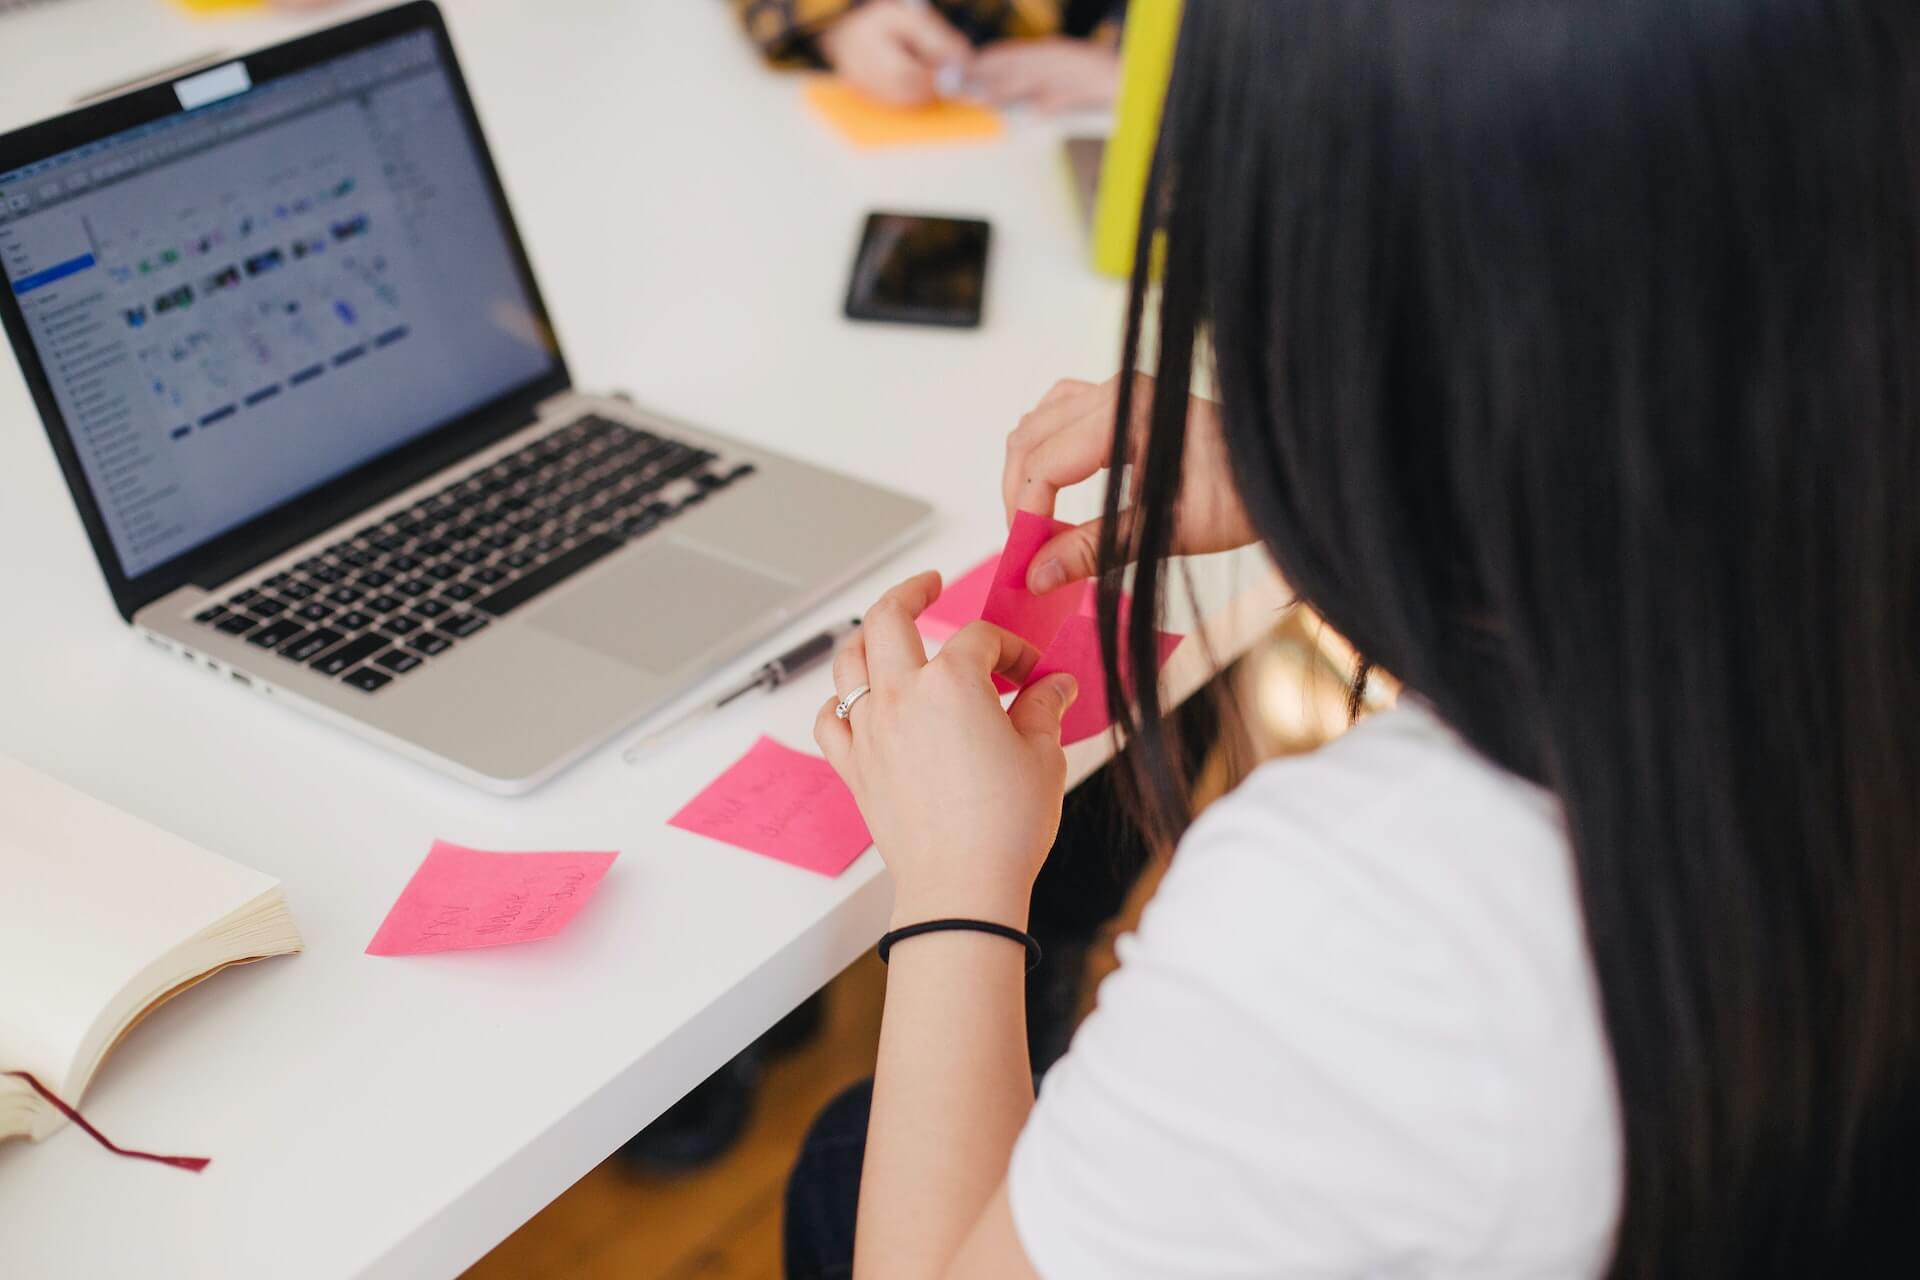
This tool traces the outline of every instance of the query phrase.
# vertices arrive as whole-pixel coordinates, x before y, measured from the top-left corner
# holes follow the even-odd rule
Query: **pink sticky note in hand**
[[[1029,683],[1049,674],[1064,672],[1074,676],[1078,684],[1078,694],[1062,721],[1062,743],[1067,746],[1105,731],[1111,723],[1107,702],[1107,689],[1096,620],[1083,613],[1069,617],[1030,675]],[[1163,666],[1182,640],[1180,636],[1156,631],[1158,651],[1156,669]]]
[[[479,851],[437,840],[402,892],[365,951],[368,955],[400,956],[503,945],[546,938],[563,930],[592,897],[617,852],[562,852],[506,853]]]
[[[981,616],[1000,557],[996,555],[986,559],[958,579],[946,585],[937,600],[921,614],[918,620],[921,631],[930,638],[943,641]]]
[[[1026,586],[1027,571],[1040,549],[1055,536],[1073,525],[1025,512],[1016,513],[981,612],[981,618],[1021,637],[1042,653],[1050,646],[1063,623],[1079,609],[1089,584],[1081,581],[1042,595],[1033,594]],[[1018,686],[996,675],[994,684],[1005,693]]]
[[[851,793],[825,759],[788,748],[764,736],[737,762],[670,819],[670,825],[824,875],[836,876],[873,843]]]

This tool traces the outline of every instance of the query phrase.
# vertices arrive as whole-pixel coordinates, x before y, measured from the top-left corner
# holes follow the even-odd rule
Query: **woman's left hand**
[[[1065,761],[1060,742],[1061,719],[1077,691],[1071,675],[1050,675],[1025,689],[1005,711],[991,679],[996,672],[1019,680],[1038,658],[1031,646],[998,627],[979,621],[958,632],[930,662],[914,620],[941,592],[940,575],[926,572],[893,588],[867,613],[862,629],[844,645],[834,663],[836,696],[822,708],[815,725],[815,740],[851,790],[895,880],[895,925],[951,916],[973,917],[1024,928],[1032,886],[1057,831],[1064,792]],[[846,721],[835,715],[835,702],[864,684],[872,690],[854,702]]]

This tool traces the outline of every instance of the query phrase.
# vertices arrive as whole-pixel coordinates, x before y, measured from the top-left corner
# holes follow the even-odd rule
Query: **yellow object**
[[[988,108],[965,102],[944,101],[917,108],[898,108],[879,103],[831,76],[812,77],[803,89],[807,104],[857,147],[875,147],[983,140],[999,137],[1003,129],[999,116]]]
[[[1139,219],[1179,28],[1182,0],[1132,0],[1128,7],[1122,46],[1122,77],[1114,130],[1105,150],[1094,222],[1093,259],[1096,270],[1123,278],[1131,273],[1139,228]]]
[[[265,0],[176,0],[177,5],[191,13],[201,15],[214,15],[259,8],[264,6]]]

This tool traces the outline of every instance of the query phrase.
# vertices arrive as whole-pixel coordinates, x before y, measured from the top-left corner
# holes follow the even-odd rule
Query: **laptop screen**
[[[252,87],[240,63],[179,84],[183,111],[0,175],[0,270],[22,313],[125,575],[131,579],[557,368],[556,355],[523,285],[509,233],[494,209],[485,165],[431,31],[416,31]]]

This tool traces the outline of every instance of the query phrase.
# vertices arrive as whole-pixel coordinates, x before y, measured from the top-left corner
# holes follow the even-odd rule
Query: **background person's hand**
[[[1053,38],[999,41],[980,51],[973,61],[968,83],[978,95],[1001,106],[1021,102],[1045,113],[1104,107],[1115,101],[1120,79],[1120,60],[1116,49],[1084,39]]]
[[[971,44],[930,5],[909,3],[905,0],[871,0],[839,17],[816,38],[817,48],[831,67],[850,84],[875,99],[901,106],[916,106],[932,101],[936,95],[936,81],[940,68],[949,64],[969,68],[974,53]]]
[[[991,678],[996,671],[1017,678],[1031,670],[1039,655],[1015,635],[980,621],[961,630],[929,661],[913,619],[940,594],[940,575],[926,572],[893,588],[865,616],[864,625],[834,660],[835,700],[864,684],[872,686],[842,722],[829,701],[815,721],[816,742],[850,788],[895,880],[895,925],[960,915],[1024,928],[1033,883],[1058,830],[1067,769],[1060,742],[1060,722],[1076,691],[1071,675],[1058,674],[1036,681],[1004,711]]]
[[[1051,517],[1059,490],[1090,478],[1108,466],[1122,374],[1098,384],[1066,379],[1056,384],[1008,437],[1003,475],[1003,500],[1009,522],[1017,509]],[[1178,519],[1172,550],[1179,555],[1204,554],[1244,547],[1258,540],[1238,496],[1222,437],[1217,404],[1199,397],[1190,398]],[[1028,589],[1040,594],[1096,575],[1100,521],[1094,520],[1057,535],[1035,555],[1028,573]],[[1149,375],[1136,373],[1126,457],[1137,458],[1144,448],[1154,381]]]

